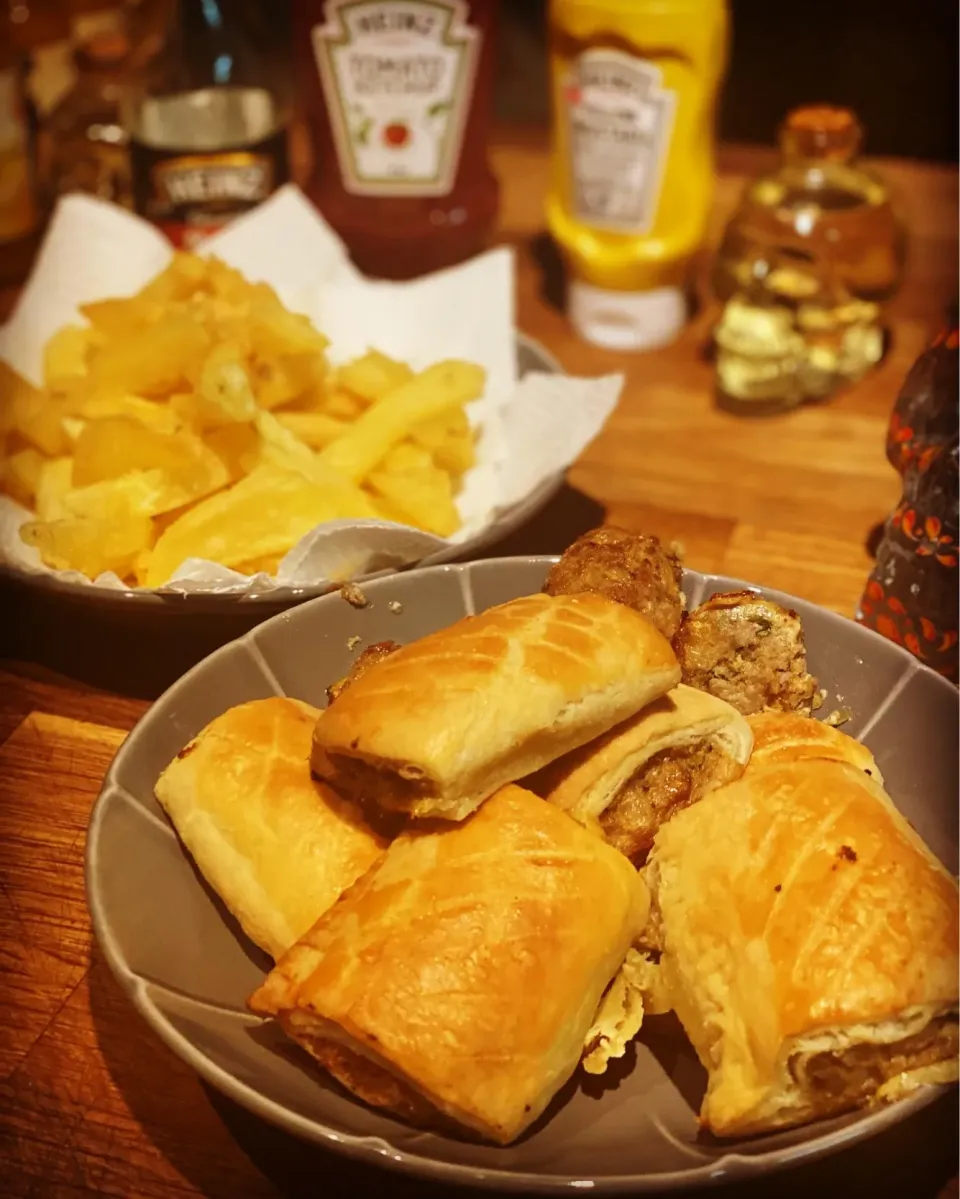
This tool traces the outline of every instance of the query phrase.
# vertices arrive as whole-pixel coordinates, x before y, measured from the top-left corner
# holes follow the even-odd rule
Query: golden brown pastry
[[[332,703],[350,686],[359,680],[369,669],[401,648],[398,643],[388,640],[369,645],[361,652],[353,663],[347,675],[327,688],[327,695],[328,703]]]
[[[930,1082],[957,1078],[958,942],[957,885],[873,779],[847,763],[814,759],[759,768],[679,814],[659,831],[646,870],[662,952],[659,968],[671,1002],[710,1077],[700,1121],[718,1137],[740,1136],[812,1121]]]
[[[472,817],[439,833],[414,831],[398,837],[382,860],[284,956],[249,1002],[253,1011],[278,1018],[285,1030],[357,1097],[417,1122],[463,1129],[506,1145],[537,1118],[577,1066],[598,1002],[647,916],[649,897],[644,883],[625,858],[560,810],[515,785],[498,790]]]
[[[748,723],[733,707],[706,693],[680,685],[608,733],[545,768],[529,784],[535,791],[583,821],[596,821],[611,844],[639,864],[645,858],[660,825],[680,809],[700,799],[706,792],[740,777],[749,759],[753,739]]]
[[[679,679],[679,668],[669,643],[642,615],[595,594],[552,597],[541,594],[518,599],[468,618],[396,651],[364,672],[318,719],[314,737],[313,770],[345,793],[395,811],[460,821],[503,784],[527,776],[562,754],[593,739],[670,689]]]
[[[546,594],[558,595],[588,592],[604,595],[636,610],[646,617],[670,640],[680,627],[684,606],[682,586],[682,566],[676,555],[662,546],[658,538],[611,526],[605,526],[588,532],[572,543],[550,571],[544,587]]]
[[[767,709],[811,713],[817,681],[808,673],[802,625],[797,614],[752,591],[715,594],[686,617],[673,642],[685,683],[720,697],[746,716]]]
[[[748,770],[775,763],[797,761],[812,758],[824,758],[846,762],[869,775],[882,785],[883,781],[880,770],[869,749],[863,744],[823,721],[799,714],[770,711],[749,716],[748,721],[753,734],[754,744]]]
[[[156,795],[203,874],[249,937],[275,959],[293,944],[383,852],[387,843],[366,826],[356,811],[326,785],[311,779],[309,761],[312,733],[319,711],[297,700],[275,697],[238,705],[214,720],[180,752],[156,782]]]

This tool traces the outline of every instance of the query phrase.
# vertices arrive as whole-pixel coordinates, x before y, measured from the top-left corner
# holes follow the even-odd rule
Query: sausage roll
[[[249,1002],[253,1012],[277,1018],[285,1030],[354,1095],[418,1123],[465,1131],[502,1144],[515,1140],[539,1115],[576,1068],[602,994],[619,969],[648,912],[650,896],[630,862],[566,814],[521,788],[507,785],[468,819],[437,832],[414,830],[397,837],[382,860],[284,956]]]
[[[740,1136],[807,1122],[901,1094],[921,1084],[957,1078],[958,908],[956,883],[873,779],[845,762],[808,760],[759,768],[679,814],[659,831],[646,870],[661,944],[660,979],[710,1078],[700,1121],[719,1137]]]
[[[581,820],[597,821],[607,840],[638,863],[645,859],[659,826],[683,807],[699,800],[707,792],[739,777],[747,764],[753,740],[747,721],[732,706],[702,691],[680,685],[602,737],[545,768],[530,784],[534,790]]]
[[[312,761],[314,771],[350,796],[410,815],[462,820],[503,784],[525,777],[561,755],[597,737],[677,684],[680,669],[668,641],[639,613],[604,597],[588,594],[554,597],[541,594],[518,599],[461,621],[394,652],[371,666],[317,720]]]
[[[770,711],[756,714],[748,718],[754,741],[753,750],[749,766],[750,770],[773,763],[796,761],[811,758],[824,758],[846,762],[870,776],[882,785],[883,781],[879,768],[868,748],[838,729],[821,721],[800,714]]]
[[[275,697],[238,705],[214,720],[177,755],[158,780],[154,791],[200,870],[251,939],[275,959],[291,946],[384,851],[387,842],[372,831],[350,804],[336,795],[330,787],[311,778],[309,763],[312,733],[319,711],[297,700]]]

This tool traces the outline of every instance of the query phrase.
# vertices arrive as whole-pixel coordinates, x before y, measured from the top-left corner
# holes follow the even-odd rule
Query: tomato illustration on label
[[[385,145],[396,148],[403,148],[410,140],[412,135],[409,127],[404,121],[391,121],[382,129],[382,138]]]

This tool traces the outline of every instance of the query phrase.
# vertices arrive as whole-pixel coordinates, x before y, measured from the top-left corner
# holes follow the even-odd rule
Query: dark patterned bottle
[[[911,651],[920,660],[956,683],[958,677],[958,602],[960,598],[958,562],[958,329],[941,334],[913,366],[898,396],[888,432],[887,457],[904,478],[901,501],[886,523],[876,562],[857,613],[858,620]]]

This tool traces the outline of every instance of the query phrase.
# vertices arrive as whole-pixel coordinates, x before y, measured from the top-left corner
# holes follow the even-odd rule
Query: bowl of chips
[[[161,604],[169,598],[293,601],[386,571],[468,556],[509,532],[542,505],[615,404],[621,379],[568,380],[545,350],[517,334],[512,321],[512,256],[505,249],[412,285],[377,284],[360,278],[342,258],[330,266],[329,232],[296,192],[287,190],[198,254],[129,247],[122,277],[95,259],[83,269],[65,259],[91,240],[77,224],[111,230],[109,255],[134,219],[82,197],[62,202],[37,269],[0,347],[0,563],[48,589],[90,588],[131,602]],[[278,246],[298,222],[321,283],[294,286],[278,263]],[[127,267],[143,255],[139,287]],[[503,314],[477,317],[471,299],[486,313],[499,303]]]

